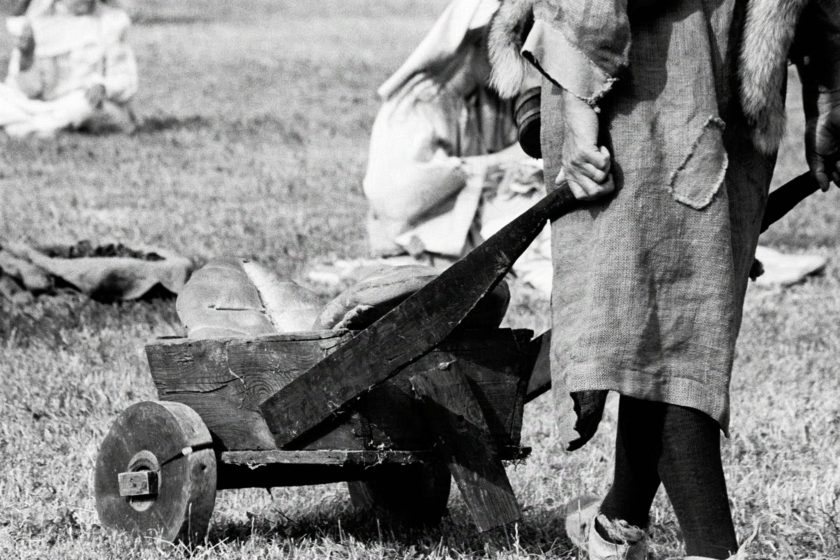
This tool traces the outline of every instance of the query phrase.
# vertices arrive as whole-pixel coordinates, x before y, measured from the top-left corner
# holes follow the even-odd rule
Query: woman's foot
[[[600,500],[590,496],[584,496],[571,501],[566,507],[565,527],[568,538],[577,546],[588,551],[590,560],[645,560],[647,552],[647,541],[645,531],[620,520],[612,521],[599,514]]]

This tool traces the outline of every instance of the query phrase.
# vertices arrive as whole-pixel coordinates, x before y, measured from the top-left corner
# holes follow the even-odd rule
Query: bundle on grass
[[[185,284],[192,268],[192,261],[166,249],[145,246],[132,248],[120,243],[95,243],[88,241],[81,241],[73,244],[60,244],[44,246],[32,246],[22,243],[6,243],[0,246],[0,275],[8,288],[13,283],[19,288],[36,294],[52,292],[59,289],[72,289],[83,293],[96,300],[108,302],[139,299],[147,296],[172,295],[177,294]]]

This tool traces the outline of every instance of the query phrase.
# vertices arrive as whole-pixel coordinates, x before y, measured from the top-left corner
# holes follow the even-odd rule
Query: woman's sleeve
[[[794,50],[805,92],[821,93],[840,90],[840,0],[812,0],[803,12],[798,28]]]
[[[594,106],[610,90],[620,70],[626,65],[630,42],[630,30],[627,12],[627,0],[541,0],[536,4],[534,24],[525,41],[522,52],[550,81]]]
[[[436,102],[412,102],[408,100],[389,100],[381,107],[372,128],[367,172],[363,183],[365,194],[374,210],[380,215],[411,221],[462,189],[465,184],[465,175],[462,169],[462,160],[455,155],[455,147],[445,140],[452,137],[446,129],[456,126],[438,106]]]

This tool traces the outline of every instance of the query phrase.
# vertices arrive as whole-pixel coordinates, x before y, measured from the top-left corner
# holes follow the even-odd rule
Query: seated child
[[[6,27],[17,39],[17,46],[12,55],[5,84],[0,84],[0,124],[10,136],[36,135],[48,137],[63,129],[87,129],[93,132],[112,130],[131,131],[135,123],[129,103],[137,90],[137,70],[134,55],[125,37],[131,21],[124,11],[98,0],[33,0],[23,16],[8,18]]]

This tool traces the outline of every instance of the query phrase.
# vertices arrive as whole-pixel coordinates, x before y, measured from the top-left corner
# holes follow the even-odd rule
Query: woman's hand
[[[576,198],[585,200],[598,198],[614,191],[614,185],[611,173],[611,156],[605,147],[597,145],[599,128],[598,115],[586,102],[565,91],[563,96],[564,118],[564,131],[563,148],[561,156],[563,168],[555,181],[556,185],[566,180]]]
[[[805,143],[807,161],[810,169],[823,191],[828,190],[831,180],[840,187],[840,90],[831,92],[822,92],[816,95],[812,103],[806,103],[806,120]]]

